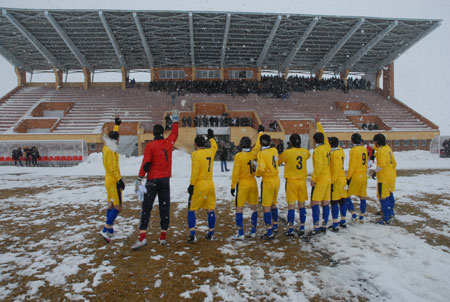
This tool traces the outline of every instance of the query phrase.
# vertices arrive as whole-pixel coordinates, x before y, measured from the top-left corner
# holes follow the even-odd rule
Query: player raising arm
[[[192,165],[190,183],[188,190],[189,195],[188,212],[188,225],[190,230],[189,243],[193,243],[197,241],[196,232],[196,211],[201,208],[207,210],[209,230],[205,237],[208,240],[214,240],[215,216],[216,197],[213,179],[213,165],[218,146],[214,138],[214,133],[212,129],[208,129],[208,137],[211,146],[207,149],[205,137],[197,135],[194,142],[196,150],[192,154]]]

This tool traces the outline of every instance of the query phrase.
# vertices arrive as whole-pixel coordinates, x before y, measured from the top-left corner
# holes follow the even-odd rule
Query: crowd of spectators
[[[285,99],[289,98],[290,92],[305,92],[309,90],[316,90],[323,91],[331,89],[339,89],[347,92],[350,90],[358,89],[369,90],[372,84],[364,79],[352,78],[348,78],[346,88],[343,80],[337,77],[328,78],[319,80],[315,77],[296,76],[292,76],[285,80],[282,76],[263,76],[260,81],[238,80],[228,81],[230,80],[221,81],[217,80],[205,81],[153,81],[149,83],[149,90],[157,92],[166,92],[172,95],[185,95],[185,93],[202,93],[211,94],[224,93],[229,94],[234,97],[235,95],[244,96],[252,93],[269,97]]]
[[[34,146],[30,148],[28,146],[24,146],[22,152],[22,148],[13,149],[11,158],[15,161],[14,162],[17,167],[18,165],[23,166],[22,160],[24,160],[25,161],[25,165],[29,166],[33,166],[37,167],[38,163],[37,162],[40,155],[38,149]]]
[[[361,129],[364,130],[374,131],[379,130],[379,126],[375,123],[371,124],[373,123],[366,124],[368,123],[362,123],[361,125]]]
[[[236,127],[245,126],[252,127],[252,119],[249,117],[231,117],[226,113],[220,116],[214,115],[199,115],[192,118],[191,116],[187,116],[182,117],[181,122],[183,127]],[[166,126],[166,130],[170,130],[172,122],[168,114],[165,118]]]

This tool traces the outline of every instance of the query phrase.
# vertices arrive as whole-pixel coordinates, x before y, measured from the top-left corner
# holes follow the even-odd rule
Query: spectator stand
[[[39,140],[34,141],[26,140],[11,140],[9,141],[3,141],[0,145],[0,165],[14,165],[14,161],[11,157],[12,152],[14,149],[27,147],[32,148],[33,146],[37,148],[39,152],[39,156],[37,162],[38,166],[71,166],[79,164],[88,157],[88,146],[84,140],[47,140],[49,141]]]

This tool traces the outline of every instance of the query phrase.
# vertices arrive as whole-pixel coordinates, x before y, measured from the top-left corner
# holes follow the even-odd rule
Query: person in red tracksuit
[[[160,236],[160,244],[163,245],[166,243],[166,233],[169,225],[170,217],[170,182],[172,162],[172,154],[173,148],[178,136],[178,112],[174,111],[171,116],[173,123],[170,135],[164,140],[164,127],[158,124],[153,127],[154,140],[148,143],[145,148],[144,155],[136,185],[136,192],[138,193],[140,189],[140,184],[144,176],[147,175],[147,179],[143,196],[142,208],[139,231],[140,229],[139,239],[132,247],[133,251],[146,245],[146,234],[149,223],[151,211],[157,194],[158,195],[159,205],[161,231]]]

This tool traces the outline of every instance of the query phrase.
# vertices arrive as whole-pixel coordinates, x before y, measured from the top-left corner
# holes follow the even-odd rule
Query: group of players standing
[[[286,196],[288,207],[287,219],[288,227],[283,235],[290,236],[308,237],[323,233],[328,229],[334,232],[346,227],[347,212],[351,212],[351,219],[363,222],[366,210],[368,166],[376,158],[377,197],[380,201],[382,217],[378,224],[387,224],[394,215],[395,195],[396,161],[384,135],[379,133],[373,137],[375,153],[370,159],[360,134],[355,133],[350,137],[354,145],[351,149],[347,174],[344,169],[345,155],[336,137],[326,138],[318,114],[315,119],[317,130],[313,137],[315,148],[312,156],[313,166],[311,181],[311,203],[313,228],[307,235],[305,231],[306,213],[305,203],[308,199],[307,186],[307,161],[311,156],[309,151],[301,146],[301,137],[297,134],[292,134],[289,139],[292,147],[279,154],[271,144],[271,137],[260,127],[258,137],[253,147],[249,137],[243,137],[240,142],[241,151],[235,155],[230,192],[234,198],[236,207],[235,220],[238,231],[232,239],[255,238],[258,222],[258,211],[259,195],[256,177],[262,177],[260,194],[265,231],[260,239],[267,240],[273,239],[278,232],[278,218],[277,198],[280,186],[279,165],[285,164],[284,172]],[[161,228],[160,244],[166,244],[166,235],[170,219],[170,183],[173,146],[178,138],[178,112],[174,111],[171,116],[174,123],[170,135],[164,139],[164,128],[160,125],[155,125],[153,129],[155,140],[147,144],[138,178],[135,183],[135,192],[142,201],[141,222],[139,228],[139,238],[131,248],[135,250],[147,245],[146,236],[150,215],[156,196],[158,196]],[[189,198],[187,219],[189,230],[189,243],[197,242],[196,227],[196,212],[200,209],[205,209],[208,214],[208,231],[204,239],[214,240],[216,196],[213,178],[213,162],[218,148],[212,129],[208,129],[207,139],[201,135],[196,136],[194,142],[196,151],[192,152],[192,166],[190,182],[188,189]],[[123,184],[118,165],[117,144],[120,119],[116,118],[116,126],[106,139],[103,154],[106,173],[105,182],[108,197],[108,206],[106,223],[100,234],[108,243],[112,240],[114,232],[113,226],[115,218],[121,209]],[[243,208],[247,202],[252,211],[250,231],[244,233]],[[356,212],[351,199],[352,195],[360,198],[359,217]],[[301,224],[294,229],[295,212],[297,207]],[[332,225],[328,226],[331,202]],[[141,185],[142,179],[147,176],[146,185]],[[320,217],[322,207],[322,222]]]

